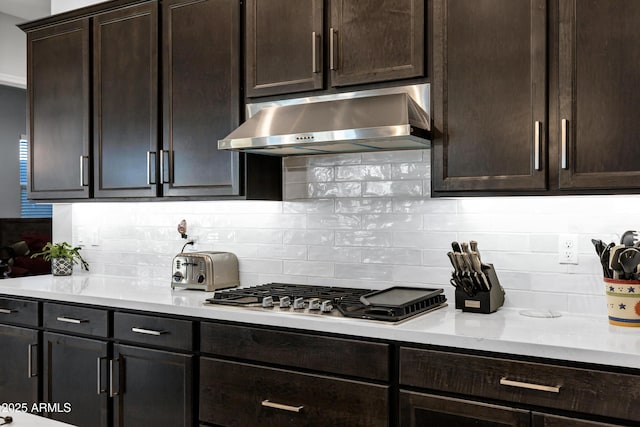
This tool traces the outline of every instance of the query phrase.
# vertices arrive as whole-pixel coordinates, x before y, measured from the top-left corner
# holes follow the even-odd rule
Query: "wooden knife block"
[[[483,291],[477,292],[474,296],[470,296],[458,287],[455,291],[455,309],[461,309],[465,312],[483,313],[488,314],[494,312],[504,304],[505,294],[504,290],[500,284],[492,264],[488,264],[487,268],[482,269],[491,286],[490,291]]]

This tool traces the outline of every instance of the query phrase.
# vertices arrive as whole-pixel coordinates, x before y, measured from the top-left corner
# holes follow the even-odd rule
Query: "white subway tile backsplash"
[[[364,183],[362,190],[362,196],[367,197],[389,197],[393,196],[398,197],[415,197],[422,196],[422,181],[409,180],[405,181],[382,181],[378,182],[374,181]]]
[[[391,164],[378,164],[376,165],[362,165],[340,166],[336,166],[336,181],[358,181],[381,180],[386,180],[391,179]]]
[[[379,214],[375,215],[362,215],[362,228],[369,230],[391,230],[395,231],[418,230],[422,229],[422,218],[420,215],[402,214]]]
[[[374,199],[364,199],[361,198],[357,199],[336,199],[335,204],[335,213],[391,213],[393,210],[393,199],[376,198]]]
[[[362,253],[363,249],[359,248],[345,247],[321,246],[310,246],[308,252],[308,259],[314,261],[322,261],[345,262],[359,263],[362,258]]]
[[[284,202],[256,201],[197,201],[113,203],[80,203],[56,206],[55,236],[70,228],[74,243],[81,244],[92,273],[125,276],[156,286],[169,286],[171,261],[186,242],[176,231],[178,221],[187,219],[189,236],[197,237],[197,243],[185,251],[216,250],[233,252],[239,257],[241,283],[248,286],[269,282],[302,283],[379,289],[395,285],[442,287],[453,305],[453,288],[449,283],[452,268],[446,255],[453,241],[478,241],[483,262],[494,264],[501,283],[506,290],[506,306],[606,314],[601,267],[590,239],[618,240],[624,230],[638,228],[635,212],[640,211],[640,196],[494,197],[454,198],[430,198],[430,150],[403,151],[293,157],[284,159]],[[558,264],[558,238],[563,233],[575,233],[578,238],[578,265]]]
[[[362,263],[404,265],[420,265],[422,261],[422,256],[421,251],[412,249],[398,248],[362,248]]]
[[[333,230],[285,230],[283,234],[283,243],[288,244],[322,245],[326,245],[333,246],[335,239]]]
[[[310,261],[285,261],[283,263],[283,273],[296,276],[308,276],[331,277],[334,275],[334,262]]]
[[[350,246],[373,247],[390,247],[392,240],[392,235],[390,232],[372,231],[360,231],[356,230],[354,231],[336,231],[335,236],[335,242],[336,246]]]
[[[307,196],[310,198],[343,197],[359,197],[361,194],[361,183],[355,182],[337,182],[333,183],[309,183],[307,189]]]

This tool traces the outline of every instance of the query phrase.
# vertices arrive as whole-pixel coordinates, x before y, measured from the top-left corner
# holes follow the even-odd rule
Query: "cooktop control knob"
[[[314,298],[309,301],[309,310],[320,310],[320,300],[316,298]]]
[[[173,276],[173,281],[177,283],[181,282],[184,276],[183,275],[180,271],[176,271]]]
[[[330,300],[324,300],[326,301],[322,301],[320,308],[321,312],[328,313],[326,312],[331,312],[333,309],[332,301]]]
[[[262,307],[266,308],[273,307],[273,297],[271,296],[265,296],[262,300]]]
[[[293,308],[297,310],[300,310],[305,308],[305,305],[304,298],[300,297],[296,297],[298,298],[295,298],[293,304]]]
[[[199,284],[202,284],[205,280],[205,276],[201,274],[201,275],[198,276],[197,280]]]
[[[283,296],[279,298],[279,307],[282,308],[289,308],[291,305],[291,298],[288,296]]]

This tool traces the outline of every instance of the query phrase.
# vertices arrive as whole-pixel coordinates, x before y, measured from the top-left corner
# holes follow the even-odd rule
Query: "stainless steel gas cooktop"
[[[442,289],[397,286],[381,290],[278,283],[270,283],[257,286],[216,291],[212,298],[207,299],[208,303],[282,312],[309,314],[329,316],[339,316],[392,322],[396,322],[446,306],[446,299]]]

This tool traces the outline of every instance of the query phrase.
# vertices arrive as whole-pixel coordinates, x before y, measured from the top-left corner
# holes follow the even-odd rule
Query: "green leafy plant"
[[[79,247],[72,247],[68,242],[63,242],[54,244],[49,241],[42,249],[42,251],[32,255],[31,258],[42,256],[44,260],[48,261],[61,258],[75,265],[80,263],[83,269],[87,271],[89,270],[89,265],[78,252],[82,249]]]

